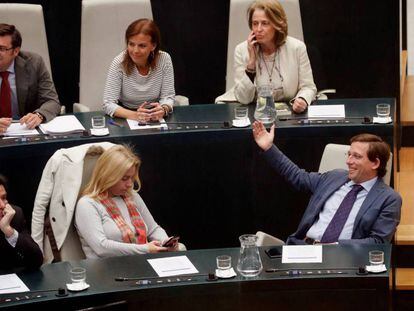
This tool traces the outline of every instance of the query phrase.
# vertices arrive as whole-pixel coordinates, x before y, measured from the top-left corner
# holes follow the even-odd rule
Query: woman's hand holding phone
[[[176,249],[176,248],[178,245],[178,241],[180,237],[178,236],[171,236],[163,242],[162,246],[171,249]]]
[[[139,117],[138,121],[144,122],[155,121],[159,121],[164,115],[164,110],[159,103],[152,103],[144,102],[144,103],[140,105],[137,111]]]
[[[147,243],[148,247],[148,252],[150,253],[154,253],[165,252],[169,250],[167,249],[169,248],[162,246],[160,241],[154,241],[156,240]]]
[[[253,72],[256,68],[257,48],[258,43],[256,39],[256,37],[253,31],[252,30],[247,39],[248,50],[249,54],[249,59],[246,70],[247,69]]]

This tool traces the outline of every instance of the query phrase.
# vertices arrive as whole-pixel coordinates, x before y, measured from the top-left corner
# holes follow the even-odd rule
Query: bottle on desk
[[[261,259],[259,251],[257,245],[257,236],[252,234],[246,234],[239,237],[240,243],[241,243],[240,254],[237,266],[237,269],[240,274],[245,277],[254,277],[260,274],[263,268]]]
[[[263,85],[257,87],[257,99],[256,108],[254,114],[254,118],[259,121],[260,121],[264,124],[270,124],[274,122],[276,118],[276,110],[273,97],[272,90],[272,85]]]

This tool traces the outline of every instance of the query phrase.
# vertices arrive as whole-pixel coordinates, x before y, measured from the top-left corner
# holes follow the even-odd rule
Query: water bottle
[[[276,108],[275,108],[271,85],[263,85],[257,87],[257,101],[254,116],[255,119],[265,124],[270,124],[275,122],[276,116]]]
[[[259,251],[257,245],[257,236],[252,234],[246,234],[239,237],[241,245],[240,251],[240,255],[237,266],[237,269],[240,274],[245,277],[254,277],[260,274],[263,268],[261,259]]]

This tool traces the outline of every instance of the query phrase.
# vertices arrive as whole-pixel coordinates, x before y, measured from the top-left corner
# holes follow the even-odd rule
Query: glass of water
[[[75,267],[70,270],[70,277],[72,284],[78,283],[82,283],[82,284],[86,282],[86,269],[82,267]]]
[[[106,127],[105,126],[105,116],[94,116],[91,118],[92,128],[97,129]]]
[[[254,116],[255,119],[265,124],[270,124],[275,122],[276,116],[276,108],[275,108],[271,85],[262,85],[257,87],[257,101]]]
[[[385,104],[381,103],[383,104],[377,104],[376,107],[377,116],[381,118],[386,118],[390,116],[390,106],[389,104]]]

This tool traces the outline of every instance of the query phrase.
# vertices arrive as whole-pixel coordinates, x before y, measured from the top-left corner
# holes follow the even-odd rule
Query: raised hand
[[[275,127],[274,123],[272,126],[269,133],[268,131],[267,131],[262,122],[258,121],[255,121],[252,126],[253,130],[253,135],[256,142],[259,147],[264,151],[266,151],[272,147],[274,138]]]

